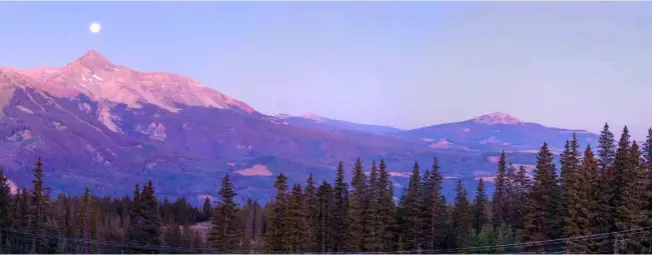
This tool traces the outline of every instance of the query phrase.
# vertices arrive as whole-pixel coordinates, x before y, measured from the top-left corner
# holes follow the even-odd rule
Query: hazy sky
[[[167,71],[191,76],[220,91],[245,102],[266,114],[314,112],[330,118],[408,128],[467,119],[498,110],[528,121],[553,126],[598,131],[606,120],[619,131],[627,123],[637,138],[642,138],[652,123],[651,97],[652,89],[652,3],[552,3],[356,2],[175,2],[69,2],[65,3],[3,2],[1,6],[0,66],[27,68],[42,66],[61,66],[75,59],[90,49],[95,49],[117,64],[123,64],[141,71]],[[92,36],[87,29],[92,20],[102,23],[102,31]]]

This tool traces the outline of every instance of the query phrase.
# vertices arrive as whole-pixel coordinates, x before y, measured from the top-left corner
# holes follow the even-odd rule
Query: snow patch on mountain
[[[110,130],[117,133],[122,133],[122,130],[116,125],[115,120],[120,119],[116,116],[112,115],[109,108],[107,107],[102,107],[100,111],[99,112],[98,120],[103,124]]]
[[[313,113],[307,112],[309,113],[304,113],[299,116],[302,118],[309,119],[318,122],[323,122],[327,120],[327,119],[315,113]]]
[[[256,164],[249,168],[235,171],[235,173],[245,176],[272,176],[273,173],[269,170],[267,165],[257,164]]]
[[[26,107],[21,105],[17,105],[16,108],[21,111],[25,113],[30,114],[30,115],[33,114],[33,111]]]
[[[445,139],[441,138],[440,141],[430,144],[429,147],[434,148],[446,149],[451,147],[453,144]]]
[[[488,114],[477,117],[471,120],[476,123],[490,125],[504,124],[511,125],[522,124],[524,123],[520,120],[514,117],[504,113],[497,112],[489,114]]]

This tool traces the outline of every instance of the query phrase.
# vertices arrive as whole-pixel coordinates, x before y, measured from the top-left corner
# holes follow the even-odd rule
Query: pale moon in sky
[[[95,34],[99,33],[101,29],[101,25],[97,22],[94,22],[90,24],[89,29],[91,33]]]

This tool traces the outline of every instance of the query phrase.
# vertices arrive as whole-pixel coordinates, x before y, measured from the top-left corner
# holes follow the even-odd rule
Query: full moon
[[[94,34],[99,33],[101,29],[101,25],[97,22],[94,22],[90,24],[89,28],[90,32]]]

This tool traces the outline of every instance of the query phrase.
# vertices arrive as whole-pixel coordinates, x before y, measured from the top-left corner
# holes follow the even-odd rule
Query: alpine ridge
[[[215,181],[229,174],[237,192],[245,197],[266,199],[273,188],[269,183],[282,172],[293,183],[303,182],[311,173],[317,182],[333,179],[338,162],[342,160],[347,168],[359,157],[364,163],[386,158],[389,174],[396,183],[397,194],[407,183],[407,176],[415,161],[425,164],[438,156],[446,190],[452,191],[457,178],[465,179],[464,185],[473,185],[473,179],[489,177],[495,165],[494,158],[503,149],[511,153],[515,164],[532,164],[534,159],[529,151],[547,140],[553,148],[560,148],[573,131],[547,127],[533,123],[525,123],[507,114],[495,113],[460,122],[443,124],[411,130],[403,130],[392,127],[362,124],[328,118],[313,114],[298,116],[283,115],[271,116],[260,113],[245,103],[214,90],[189,77],[164,72],[144,73],[114,63],[93,49],[64,67],[22,70],[0,67],[0,167],[7,170],[8,178],[18,186],[24,186],[32,180],[29,172],[35,159],[42,156],[46,175],[53,192],[79,194],[85,186],[102,195],[128,195],[136,184],[152,180],[164,195],[199,199],[214,192]],[[594,139],[596,135],[586,132],[577,136],[582,141]]]
[[[81,93],[94,100],[109,104],[124,104],[132,108],[141,108],[143,103],[152,104],[172,112],[180,111],[178,105],[199,106],[226,109],[235,109],[250,113],[256,112],[252,107],[210,88],[191,78],[179,75],[161,72],[149,73],[140,72],[114,64],[98,52],[94,50],[90,50],[74,61],[61,68],[41,68],[26,70],[20,70],[4,68],[0,70],[6,76],[4,82],[0,79],[0,85],[6,86],[11,83],[42,90],[60,97],[74,97]]]

